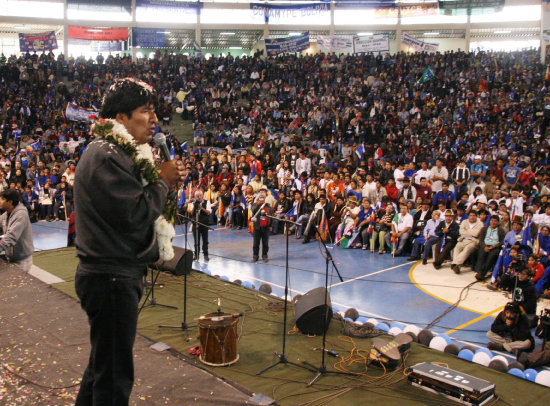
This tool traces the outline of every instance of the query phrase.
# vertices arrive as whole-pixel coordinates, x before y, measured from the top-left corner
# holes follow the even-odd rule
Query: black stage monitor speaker
[[[332,317],[332,309],[330,295],[324,287],[319,287],[308,292],[299,299],[295,305],[296,325],[299,330],[305,334],[315,334],[320,335],[324,333],[323,326],[323,318],[326,314],[325,332],[328,328]],[[325,307],[325,291],[327,296],[327,303]]]
[[[175,254],[171,261],[163,261],[159,260],[154,264],[161,270],[166,271],[179,276],[185,273],[190,273],[192,268],[193,254],[191,250],[187,250],[181,247],[173,246],[174,252]]]

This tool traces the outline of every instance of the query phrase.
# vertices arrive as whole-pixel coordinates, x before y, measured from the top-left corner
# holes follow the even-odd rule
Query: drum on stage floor
[[[228,366],[238,361],[239,357],[237,350],[237,328],[239,315],[215,312],[204,315],[198,319],[198,324],[200,337],[201,347],[200,361],[209,366]]]

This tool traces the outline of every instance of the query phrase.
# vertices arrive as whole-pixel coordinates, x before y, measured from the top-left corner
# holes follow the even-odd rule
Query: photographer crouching
[[[528,317],[527,317],[520,306],[517,302],[509,302],[496,318],[487,334],[487,338],[492,341],[487,346],[488,350],[501,351],[505,350],[517,356],[524,351],[531,351],[534,347],[534,339],[531,334]]]
[[[542,345],[531,353],[522,353],[517,360],[522,363],[527,368],[535,368],[550,364],[550,309],[544,309],[538,319],[537,327],[535,331],[535,335],[543,340]]]

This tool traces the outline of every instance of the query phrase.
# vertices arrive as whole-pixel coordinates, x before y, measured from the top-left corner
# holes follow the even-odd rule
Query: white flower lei
[[[162,261],[170,261],[174,256],[174,252],[172,244],[172,240],[175,235],[175,230],[172,224],[161,214],[154,222],[154,230],[157,236],[159,251],[159,256]],[[148,143],[142,144],[137,144],[131,134],[129,134],[125,126],[112,119],[106,119],[101,121],[110,122],[113,124],[112,133],[118,144],[125,144],[130,145],[136,149],[137,153],[136,159],[145,159],[155,166],[155,163],[151,148]],[[143,187],[147,185],[148,181],[142,177],[141,179]]]

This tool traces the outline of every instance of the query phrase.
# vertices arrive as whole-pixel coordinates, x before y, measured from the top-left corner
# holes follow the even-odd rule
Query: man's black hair
[[[7,201],[11,201],[13,206],[15,207],[21,200],[21,196],[19,192],[15,189],[7,189],[0,193],[0,197],[4,198]]]
[[[100,115],[101,118],[114,119],[118,113],[122,113],[126,115],[130,118],[132,113],[135,109],[145,105],[153,105],[156,109],[158,102],[158,98],[155,91],[145,83],[132,79],[126,78],[115,82],[107,90],[103,99],[103,103]]]

